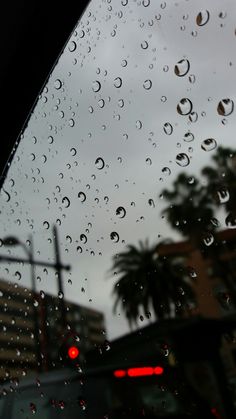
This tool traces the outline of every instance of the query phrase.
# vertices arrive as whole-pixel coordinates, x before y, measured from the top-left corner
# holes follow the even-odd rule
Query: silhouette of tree
[[[177,230],[184,236],[195,242],[199,246],[205,233],[214,231],[219,225],[216,215],[219,205],[223,205],[225,209],[229,213],[226,218],[226,225],[234,222],[235,218],[236,204],[236,152],[230,148],[219,147],[212,158],[212,165],[204,167],[201,172],[205,181],[201,183],[196,177],[187,175],[186,173],[180,173],[174,182],[171,190],[164,189],[162,192],[163,196],[170,204],[164,209],[163,213],[172,227]]]
[[[207,193],[206,188],[202,187],[198,179],[192,176],[188,176],[184,173],[180,173],[176,180],[174,181],[172,190],[166,189],[162,191],[163,196],[170,204],[164,209],[163,213],[166,217],[170,225],[184,236],[199,244],[204,233],[214,230],[216,221],[213,216],[214,212],[211,201]]]
[[[228,265],[222,263],[219,256],[221,247],[217,238],[212,240],[213,245],[206,247],[203,243],[207,238],[211,239],[211,235],[220,224],[216,217],[220,205],[223,206],[227,213],[225,221],[227,227],[236,227],[236,152],[230,148],[218,147],[217,151],[212,157],[212,164],[203,168],[201,172],[205,180],[201,183],[196,177],[188,176],[184,173],[181,173],[174,182],[172,190],[162,190],[163,197],[170,203],[163,212],[171,226],[191,241],[195,248],[201,248],[204,246],[204,254],[213,260],[215,269],[229,291],[235,306],[236,306],[236,292],[235,287],[230,278],[230,270]]]
[[[205,189],[206,189],[206,193],[211,200],[215,208],[219,206],[223,206],[227,214],[225,222],[226,222],[226,226],[233,226],[233,222],[236,226],[236,156],[236,152],[230,148],[220,147],[212,158],[213,162],[213,166],[208,166],[202,169],[202,175],[206,178],[207,182]]]
[[[130,325],[136,322],[142,311],[148,318],[150,315],[150,309],[154,311],[156,319],[161,319],[170,317],[174,305],[176,316],[183,316],[186,311],[189,307],[189,303],[195,303],[195,295],[191,286],[184,277],[183,272],[183,268],[175,261],[162,256],[158,256],[158,246],[149,247],[148,242],[144,243],[140,241],[139,246],[129,245],[126,251],[119,254],[113,257],[113,261],[112,272],[116,272],[119,277],[113,288],[113,292],[116,296],[114,307],[115,313],[120,302]]]

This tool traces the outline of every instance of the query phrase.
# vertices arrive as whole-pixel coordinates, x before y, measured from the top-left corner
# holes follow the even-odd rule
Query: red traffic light
[[[76,359],[78,357],[79,353],[79,349],[77,347],[73,346],[71,346],[68,350],[68,355],[70,359]]]

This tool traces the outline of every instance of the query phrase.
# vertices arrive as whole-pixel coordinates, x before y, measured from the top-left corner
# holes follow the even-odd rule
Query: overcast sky
[[[204,151],[200,146],[206,138],[214,138],[217,146],[235,146],[235,111],[225,117],[218,114],[217,105],[223,99],[231,99],[227,109],[235,103],[236,72],[235,51],[236,40],[235,31],[236,3],[232,1],[170,1],[166,2],[123,0],[95,0],[90,4],[72,35],[42,92],[24,133],[9,172],[0,198],[2,218],[0,236],[14,235],[24,242],[33,234],[36,259],[53,261],[52,225],[57,223],[60,240],[62,261],[71,265],[71,272],[63,274],[66,299],[101,310],[105,313],[109,339],[129,331],[122,312],[112,315],[113,298],[111,292],[115,279],[108,276],[112,255],[124,250],[125,246],[148,238],[151,244],[166,238],[178,239],[177,234],[170,230],[165,220],[159,216],[164,204],[159,197],[161,190],[171,185],[180,170],[195,176],[209,162],[214,151]],[[3,279],[30,286],[28,267],[1,264],[0,272]],[[53,272],[37,269],[37,289],[57,293],[56,277]],[[183,99],[186,113],[192,106],[192,116],[178,114],[176,105]],[[181,167],[175,162],[178,153],[185,153],[186,166]],[[194,140],[188,143],[182,139],[188,131],[194,133]],[[116,215],[116,209],[121,206],[127,211],[124,219]],[[12,254],[24,257],[24,250],[13,248]],[[117,232],[118,242],[111,240],[111,232]],[[179,76],[174,71],[176,64],[183,60],[178,66]],[[21,279],[16,278],[15,271],[20,271]],[[152,198],[155,207],[147,203]],[[2,247],[2,253],[8,251]]]

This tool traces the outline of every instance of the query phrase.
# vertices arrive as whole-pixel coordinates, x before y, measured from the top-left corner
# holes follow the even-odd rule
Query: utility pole
[[[60,254],[59,244],[57,230],[56,226],[54,224],[53,229],[54,246],[55,252],[55,269],[57,274],[58,284],[58,294],[60,301],[60,311],[61,315],[62,327],[65,328],[66,326],[66,313],[64,299],[64,290],[62,278],[62,271],[61,267],[62,267],[61,263]]]

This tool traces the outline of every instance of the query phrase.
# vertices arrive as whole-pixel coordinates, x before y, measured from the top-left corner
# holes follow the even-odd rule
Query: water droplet
[[[155,208],[154,200],[150,198],[148,201],[148,204],[154,208]]]
[[[3,188],[2,189],[0,193],[2,197],[3,196],[5,202],[9,202],[11,198],[10,194]]]
[[[194,135],[190,132],[188,132],[184,134],[183,140],[186,142],[190,142],[194,140]]]
[[[86,198],[86,196],[84,192],[79,192],[78,194],[78,198],[79,198],[81,202],[85,202]]]
[[[120,217],[118,218],[124,218],[126,215],[126,211],[124,207],[120,206],[116,209],[116,215]]]
[[[35,307],[38,307],[39,305],[38,299],[37,301],[35,298],[33,303]]]
[[[224,19],[227,15],[226,11],[221,11],[223,12],[220,12],[218,16],[220,17],[218,18]]]
[[[116,88],[120,88],[122,85],[122,79],[120,77],[116,77],[114,80],[114,85]]]
[[[37,410],[36,405],[34,403],[30,403],[30,410],[32,414],[36,414]]]
[[[234,107],[234,103],[231,99],[227,98],[226,99],[222,99],[218,104],[217,109],[218,114],[224,116],[228,116],[233,113]]]
[[[65,196],[64,198],[63,196],[62,203],[66,209],[67,208],[70,206],[70,202],[69,198]]]
[[[210,221],[214,227],[220,227],[220,223],[219,220],[214,217],[213,218],[212,217]]]
[[[214,150],[217,146],[217,142],[213,139],[211,138],[207,138],[209,139],[206,139],[202,142],[201,147],[204,151],[210,151]]]
[[[234,212],[230,212],[227,216],[225,220],[226,226],[229,228],[236,228],[236,213]]]
[[[62,291],[59,291],[58,293],[58,297],[59,299],[63,299],[64,295]]]
[[[54,88],[58,90],[62,87],[62,83],[60,79],[56,79],[54,83]]]
[[[149,79],[148,79],[144,81],[143,85],[144,89],[149,90],[151,89],[152,85],[152,81]]]
[[[146,158],[146,163],[149,165],[153,164],[152,163],[152,162],[151,158],[147,157],[149,158]]]
[[[50,225],[49,222],[45,221],[44,220],[43,225],[45,229],[49,229]]]
[[[165,96],[161,96],[161,102],[165,103],[167,101],[167,97]]]
[[[68,47],[69,51],[72,52],[76,50],[77,46],[77,45],[75,41],[71,41]]]
[[[197,274],[194,268],[190,266],[189,265],[186,269],[188,274],[191,278],[196,278],[197,276]]]
[[[85,234],[81,234],[80,237],[81,242],[85,244],[86,242],[87,244],[87,236]]]
[[[104,168],[105,164],[104,160],[102,159],[104,158],[98,157],[95,162],[95,164],[97,168],[97,169],[102,170]]]
[[[112,241],[116,243],[119,242],[119,234],[116,232],[111,232],[110,237]]]
[[[194,123],[197,122],[198,118],[198,116],[197,112],[192,112],[189,114],[189,118],[190,122]]]
[[[190,184],[194,184],[195,180],[196,179],[192,176],[188,178],[188,183]]]
[[[66,237],[66,241],[71,244],[72,243],[72,239],[70,235],[67,235]]]
[[[44,291],[41,290],[40,292],[40,296],[43,300],[45,298],[45,294]]]
[[[65,407],[65,402],[61,400],[58,402],[58,404],[61,410],[63,410]]]
[[[196,76],[194,74],[190,74],[192,75],[189,75],[189,82],[192,84],[194,84],[196,80]]]
[[[150,4],[150,0],[143,0],[142,3],[144,7],[148,7]]]
[[[93,82],[92,88],[95,93],[99,91],[100,91],[101,87],[101,83],[97,80]]]
[[[148,42],[147,41],[143,41],[141,44],[141,48],[143,49],[147,49],[148,47]]]
[[[84,399],[80,398],[79,397],[79,402],[78,400],[80,408],[83,410],[87,409],[86,408],[86,403]]]
[[[203,241],[206,246],[208,246],[212,245],[214,241],[214,236],[210,233],[208,233],[204,236]]]
[[[136,123],[136,128],[140,130],[142,127],[142,122],[139,120],[137,120]]]
[[[223,204],[229,201],[230,195],[228,189],[225,187],[223,187],[217,190],[217,197],[220,204]]]
[[[188,166],[190,162],[190,160],[188,156],[186,155],[188,154],[183,153],[179,153],[176,157],[176,162],[179,166],[184,167]]]
[[[75,148],[71,148],[70,151],[71,155],[74,156],[78,153],[77,152]]]
[[[77,252],[79,253],[83,253],[81,252],[83,251],[81,246],[78,246],[77,248]]]
[[[178,62],[174,67],[174,71],[177,76],[181,77],[185,76],[188,72],[190,68],[190,64],[188,60],[187,59],[183,59],[179,61]]]
[[[190,114],[192,110],[192,105],[193,107],[191,100],[187,98],[182,98],[178,104],[177,107],[177,112],[181,115],[186,115]]]
[[[34,161],[36,157],[34,153],[31,153],[30,156],[31,161]]]
[[[103,108],[105,105],[105,101],[102,99],[101,98],[98,102],[100,108]]]
[[[22,276],[20,272],[18,271],[16,271],[15,274],[16,279],[19,280],[20,280]]]
[[[171,170],[167,167],[165,167],[162,169],[162,173],[167,176],[169,176],[171,174]]]
[[[68,120],[70,121],[68,122],[70,127],[73,127],[75,124],[74,118],[73,120],[72,118]]]
[[[173,133],[173,129],[172,125],[168,122],[166,122],[163,127],[165,134],[170,135]]]
[[[199,26],[204,26],[209,20],[210,14],[208,10],[203,10],[199,12],[196,18],[196,24]]]

